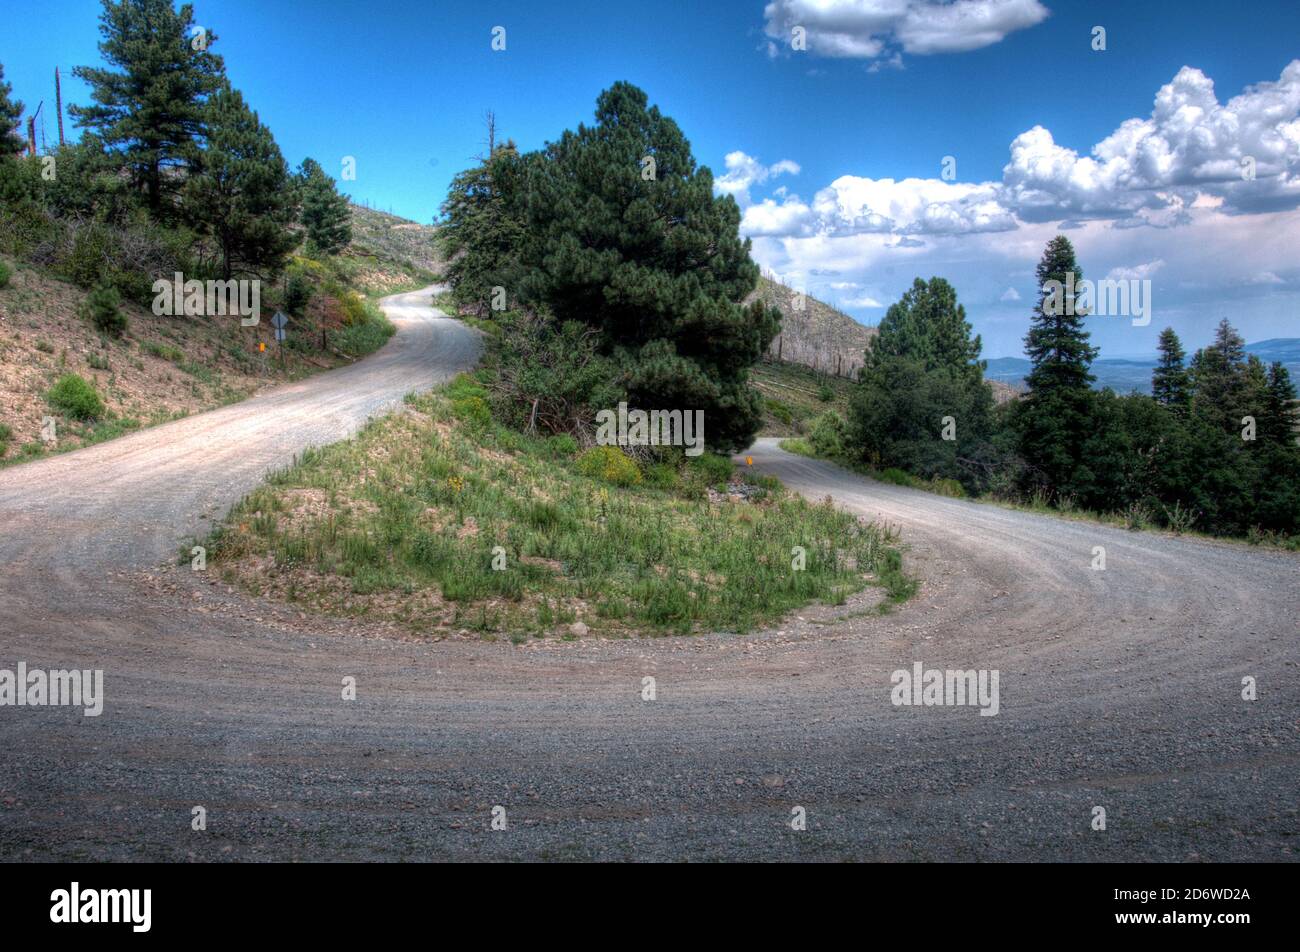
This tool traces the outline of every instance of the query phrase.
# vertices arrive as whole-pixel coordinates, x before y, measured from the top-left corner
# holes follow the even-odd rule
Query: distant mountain
[[[862,365],[865,348],[877,332],[876,328],[862,325],[849,315],[807,294],[799,302],[795,291],[763,276],[745,303],[759,298],[782,312],[782,332],[769,348],[768,357],[774,359],[805,366],[819,371],[852,379]]]
[[[1092,371],[1097,379],[1094,386],[1098,389],[1108,387],[1120,394],[1135,390],[1142,393],[1150,393],[1152,372],[1157,361],[1153,358],[1100,358],[1093,363]],[[1294,381],[1300,382],[1300,338],[1272,339],[1246,345],[1247,353],[1257,355],[1266,365],[1278,361],[1287,367]],[[985,377],[989,379],[1002,382],[1018,389],[1025,389],[1024,381],[1031,368],[1030,361],[1019,356],[989,359]]]

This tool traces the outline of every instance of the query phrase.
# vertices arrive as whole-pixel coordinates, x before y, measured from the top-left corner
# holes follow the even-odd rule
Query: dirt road
[[[0,668],[103,668],[106,699],[99,718],[71,708],[0,707],[0,859],[957,859],[1294,859],[1300,823],[1300,559],[1291,554],[1121,531],[948,499],[867,481],[759,442],[754,463],[799,490],[902,528],[911,569],[926,580],[917,598],[891,615],[816,608],[767,633],[612,642],[408,643],[244,599],[187,567],[156,568],[263,477],[306,446],[343,437],[375,413],[475,360],[475,335],[425,307],[426,294],[387,301],[400,332],[384,350],[362,362],[236,405],[72,454],[0,472]],[[919,661],[930,667],[1000,671],[1000,713],[986,717],[972,707],[900,707],[890,703],[891,673]],[[1256,678],[1258,700],[1241,699],[1245,676]],[[1106,808],[1107,830],[1092,830],[1094,806]],[[206,809],[206,831],[191,829],[195,806]],[[1106,548],[1106,571],[1093,570],[1094,546]],[[344,678],[356,678],[356,700],[342,699]],[[806,811],[807,830],[790,828],[796,807]],[[493,807],[503,807],[506,829],[492,830]],[[655,678],[656,700],[643,700],[644,677]]]

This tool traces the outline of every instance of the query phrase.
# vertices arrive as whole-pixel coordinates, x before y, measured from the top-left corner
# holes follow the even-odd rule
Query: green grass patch
[[[710,502],[704,488],[732,477],[731,460],[707,455],[691,461],[665,459],[642,470],[619,451],[642,479],[607,478],[605,454],[578,453],[571,439],[528,437],[463,412],[466,402],[482,398],[475,378],[463,376],[439,393],[408,398],[406,410],[373,422],[352,439],[308,453],[242,501],[208,542],[210,565],[226,577],[258,593],[295,600],[328,614],[396,620],[418,631],[445,629],[530,636],[563,635],[575,619],[604,634],[747,631],[810,603],[842,604],[848,596],[874,583],[898,600],[910,593],[899,555],[880,530],[828,505],[808,503],[769,477],[744,475],[762,490],[750,503]],[[797,550],[803,549],[803,569],[794,569]]]

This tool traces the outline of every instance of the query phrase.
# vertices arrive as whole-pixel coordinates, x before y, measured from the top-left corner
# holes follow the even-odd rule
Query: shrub
[[[846,425],[839,415],[831,411],[826,411],[818,416],[814,422],[810,436],[810,442],[817,455],[829,458],[836,458],[843,455],[846,435]]]
[[[641,482],[642,475],[635,461],[628,457],[618,446],[597,446],[586,451],[577,459],[577,469],[581,474],[618,486],[631,486]]]
[[[458,419],[476,426],[486,426],[491,420],[491,412],[487,403],[481,396],[471,396],[452,401],[452,412]]]
[[[93,421],[103,417],[105,410],[104,403],[92,385],[77,374],[69,374],[62,377],[48,392],[47,399],[51,406],[61,411],[69,417],[80,420]]]
[[[294,274],[288,279],[284,300],[284,308],[291,316],[301,316],[310,300],[312,289],[311,283],[304,275]]]
[[[767,411],[776,419],[783,424],[788,426],[792,424],[793,420],[793,411],[790,406],[778,400],[768,397],[765,401]]]
[[[705,453],[697,457],[688,458],[688,469],[710,486],[719,485],[725,485],[729,480],[734,469],[734,465],[729,457],[711,453]]]
[[[8,285],[12,272],[8,265],[1,261],[0,262],[0,288],[6,288]]]
[[[548,438],[546,442],[547,452],[553,458],[567,458],[576,454],[579,448],[576,439],[568,434],[558,434]]]
[[[121,298],[116,288],[109,286],[98,286],[88,295],[82,305],[82,316],[91,321],[99,332],[115,337],[121,337],[125,331],[128,323],[126,315],[120,309]]]
[[[13,434],[11,427],[6,424],[0,424],[0,457],[3,457],[6,453]]]
[[[817,396],[820,402],[827,403],[834,399],[835,394],[833,389],[827,384],[823,383],[818,387]]]

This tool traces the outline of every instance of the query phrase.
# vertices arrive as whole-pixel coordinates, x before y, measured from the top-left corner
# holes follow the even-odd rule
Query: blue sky
[[[291,164],[311,154],[337,175],[344,155],[357,157],[357,180],[342,185],[356,198],[420,221],[432,220],[451,176],[483,150],[483,113],[494,109],[500,133],[531,149],[591,116],[596,94],[618,78],[633,81],[684,128],[698,158],[741,203],[760,264],[872,324],[916,276],[943,275],[955,284],[989,356],[1019,354],[1040,248],[1065,222],[1087,276],[1151,279],[1153,321],[1144,328],[1125,318],[1093,318],[1090,323],[1105,356],[1148,353],[1160,328],[1172,324],[1191,346],[1203,344],[1220,316],[1234,320],[1250,340],[1300,333],[1300,65],[1300,3],[1289,0],[1250,3],[1050,0],[748,0],[642,4],[605,2],[292,4],[281,0],[199,0],[197,21],[216,31],[229,74],[274,132]],[[0,0],[3,22],[23,25],[0,39],[0,59],[17,96],[30,106],[53,99],[52,67],[63,67],[65,103],[89,98],[70,67],[96,61],[98,0],[55,0],[40,7]],[[1254,182],[1232,182],[1235,164],[1249,149],[1260,153]],[[506,28],[506,51],[491,50],[492,27]],[[1093,27],[1106,28],[1106,50],[1092,50]],[[944,156],[955,158],[955,180],[941,178]],[[792,49],[794,25],[804,29],[806,49]],[[1166,113],[1152,118],[1162,88]],[[1257,83],[1271,86],[1233,101]]]

